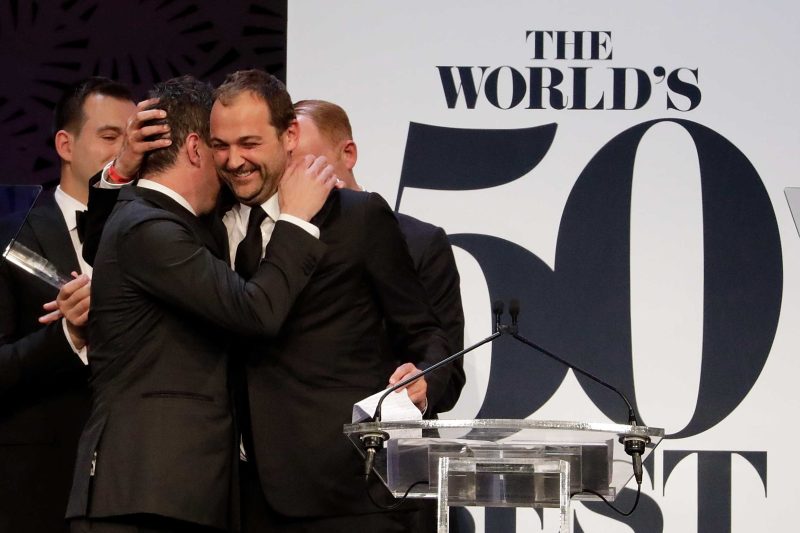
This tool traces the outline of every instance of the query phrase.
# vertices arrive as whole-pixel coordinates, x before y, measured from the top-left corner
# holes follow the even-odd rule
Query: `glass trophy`
[[[9,186],[0,186],[0,244],[3,250],[3,258],[10,263],[36,277],[57,289],[70,280],[70,277],[62,273],[49,261],[33,251],[17,240],[19,233],[36,202],[42,190],[42,186],[13,185]]]

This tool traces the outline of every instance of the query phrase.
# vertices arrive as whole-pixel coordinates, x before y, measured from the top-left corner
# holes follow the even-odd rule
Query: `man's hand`
[[[420,411],[424,413],[427,408],[427,383],[424,377],[411,383],[405,387],[411,400]],[[398,383],[421,372],[413,363],[404,363],[396,369],[389,379],[389,386],[393,386]]]
[[[322,207],[333,187],[340,187],[344,184],[335,176],[333,167],[328,164],[325,157],[315,157],[311,155],[307,155],[301,159],[292,161],[284,173],[279,184],[279,197],[281,213],[285,213],[299,218],[308,222]]]
[[[128,121],[122,146],[114,164],[115,170],[120,175],[132,179],[138,171],[145,153],[168,146],[172,143],[169,137],[170,128],[163,120],[166,116],[166,112],[159,109],[146,109],[158,103],[159,99],[155,98],[142,101],[138,103],[136,112]]]
[[[86,274],[79,275],[73,271],[74,279],[62,286],[55,300],[44,304],[44,309],[50,312],[38,319],[40,323],[46,324],[56,321],[63,317],[67,320],[67,327],[72,341],[76,348],[81,349],[86,345],[85,328],[88,321],[88,314],[90,306],[90,290],[91,286],[90,279]]]

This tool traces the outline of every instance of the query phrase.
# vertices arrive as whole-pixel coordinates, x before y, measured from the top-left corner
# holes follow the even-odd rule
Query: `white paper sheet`
[[[389,421],[422,420],[422,414],[409,398],[407,390],[403,390],[389,394],[381,405],[381,421]],[[357,423],[369,419],[373,416],[379,400],[385,391],[381,391],[354,404],[352,412],[352,422]],[[391,439],[400,438],[419,438],[423,435],[420,428],[412,430],[398,430],[389,432]]]

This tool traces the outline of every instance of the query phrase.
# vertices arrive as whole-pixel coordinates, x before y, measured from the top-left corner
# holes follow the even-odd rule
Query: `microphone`
[[[500,330],[502,326],[501,321],[501,317],[503,313],[504,309],[504,302],[500,300],[494,300],[492,307],[492,312],[495,317],[495,332]]]
[[[362,434],[360,438],[366,450],[366,454],[364,466],[364,477],[367,482],[368,480],[374,464],[375,456],[378,450],[382,448],[383,444],[389,437],[388,433],[376,430]]]
[[[511,300],[509,307],[512,322],[511,326],[506,326],[510,335],[518,341],[553,359],[614,392],[624,401],[628,409],[628,423],[632,426],[638,426],[638,419],[634,408],[626,396],[618,389],[598,377],[574,364],[567,361],[524,337],[517,332],[517,324],[520,307],[518,300]],[[645,450],[645,446],[649,441],[648,437],[626,436],[620,438],[620,443],[624,444],[625,452],[632,458],[634,474],[637,484],[641,485],[643,476],[642,465],[642,455]]]
[[[511,299],[509,305],[509,312],[511,319],[511,325],[509,329],[509,333],[513,334],[517,334],[518,330],[518,318],[520,311],[520,305],[519,300],[515,299]]]

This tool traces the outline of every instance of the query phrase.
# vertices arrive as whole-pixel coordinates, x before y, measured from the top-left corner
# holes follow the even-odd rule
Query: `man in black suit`
[[[455,352],[463,349],[464,327],[464,318],[460,292],[460,279],[452,248],[443,229],[402,213],[395,213],[410,253],[416,271],[425,290],[434,312],[447,336],[451,350]],[[309,154],[324,156],[348,189],[359,191],[364,190],[357,182],[353,171],[358,155],[357,145],[354,141],[350,121],[344,109],[334,103],[321,100],[303,100],[294,104],[300,133],[294,156],[303,156]],[[462,360],[458,359],[455,363],[447,389],[436,405],[429,406],[425,415],[431,417],[454,408],[466,380]],[[393,383],[399,381],[393,378],[389,381]]]
[[[246,372],[250,418],[243,428],[243,442],[248,461],[243,467],[243,523],[245,531],[411,531],[415,520],[414,512],[379,512],[366,495],[361,459],[342,433],[342,425],[349,422],[353,403],[386,387],[391,375],[396,380],[442,360],[451,351],[445,336],[432,313],[393,212],[379,195],[342,189],[334,192],[314,220],[328,249],[311,280],[296,301],[278,336],[272,343],[251,343]],[[278,79],[256,70],[232,73],[218,89],[211,115],[212,147],[220,175],[240,202],[224,216],[232,255],[250,226],[267,238],[277,210],[276,183],[297,144],[298,129],[290,97]],[[450,381],[450,368],[442,368],[408,387],[409,397],[422,411],[428,403],[437,406]],[[251,213],[267,212],[266,221],[250,224]],[[383,342],[383,324],[392,338],[392,351]],[[395,354],[401,354],[405,365],[397,372]],[[377,498],[381,489],[371,482]]]
[[[464,318],[460,292],[460,279],[451,246],[443,229],[401,213],[395,213],[418,275],[434,311],[448,337],[452,352],[463,350]],[[303,100],[294,104],[300,133],[294,156],[313,154],[325,156],[346,188],[354,190],[363,190],[356,180],[353,171],[358,155],[357,145],[354,141],[350,121],[344,109],[333,103],[320,100]],[[452,409],[458,399],[466,380],[462,358],[454,362],[449,384],[437,404],[429,406],[425,414],[426,418],[436,418],[437,414]],[[416,503],[420,509],[417,532],[436,531],[437,509],[435,500],[421,500]],[[389,383],[398,382],[393,375]],[[450,520],[458,520],[455,515]]]
[[[63,318],[44,326],[37,321],[44,303],[55,299],[57,290],[0,259],[0,531],[37,533],[68,531],[64,517],[78,439],[89,409],[86,360],[83,335],[77,326]],[[64,274],[83,272],[82,276],[65,289],[79,297],[88,293],[88,275],[91,270],[81,259],[81,245],[76,222],[76,212],[86,209],[89,178],[120,150],[127,121],[135,108],[129,89],[106,78],[90,78],[66,90],[54,112],[54,144],[61,161],[59,184],[54,191],[44,193],[28,217],[18,236],[19,242],[52,262]]]
[[[277,221],[266,255],[248,282],[227,267],[225,239],[216,239],[213,220],[201,216],[214,211],[220,186],[208,141],[211,88],[188,76],[157,85],[151,96],[160,98],[159,107],[167,112],[172,145],[146,155],[137,186],[124,188],[103,232],[95,261],[90,324],[92,409],[81,438],[67,514],[74,532],[194,532],[227,530],[230,525],[233,472],[238,448],[228,387],[228,332],[262,337],[276,334],[327,246],[291,220]],[[290,167],[281,180],[283,212],[305,222],[320,209],[334,183],[332,171],[322,160],[305,159]]]

